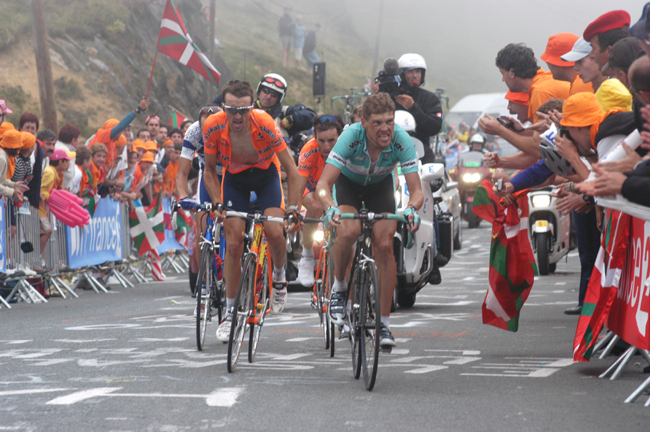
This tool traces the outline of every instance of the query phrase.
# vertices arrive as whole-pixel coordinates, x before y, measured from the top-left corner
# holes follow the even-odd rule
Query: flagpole
[[[148,98],[152,81],[153,75],[157,57],[158,51],[157,49],[155,54],[152,67],[150,76],[147,90],[145,98]]]

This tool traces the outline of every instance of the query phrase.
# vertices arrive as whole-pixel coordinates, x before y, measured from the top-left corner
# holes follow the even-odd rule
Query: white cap
[[[561,59],[568,62],[573,62],[578,61],[588,56],[592,50],[591,43],[586,41],[584,38],[580,37],[575,43],[571,51],[561,56]]]

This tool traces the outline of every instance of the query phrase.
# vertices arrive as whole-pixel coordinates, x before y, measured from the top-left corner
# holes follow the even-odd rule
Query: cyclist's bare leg
[[[397,225],[397,221],[382,220],[376,222],[373,226],[373,237],[372,248],[377,270],[377,274],[379,282],[380,296],[380,315],[386,317],[390,315],[390,311],[393,294],[396,282],[396,265],[393,253],[393,239]]]
[[[323,210],[319,202],[316,197],[314,192],[309,192],[303,199],[303,205],[307,208],[306,217],[309,218],[320,218],[323,214]],[[318,224],[303,224],[303,249],[311,249],[313,246],[313,237],[318,228]]]
[[[228,218],[223,221],[227,246],[224,265],[224,275],[226,282],[226,297],[231,300],[236,297],[238,285],[241,275],[241,259],[244,247],[243,243],[245,227],[245,221],[240,218]]]
[[[284,267],[286,260],[286,242],[283,229],[283,224],[275,222],[264,222],[264,228],[265,234],[269,243],[273,266],[278,269]],[[264,215],[283,218],[285,214],[281,208],[269,208],[265,210]]]
[[[361,228],[360,221],[356,220],[341,220],[336,229],[336,236],[334,245],[332,251],[332,257],[334,266],[335,278],[340,281],[345,281],[347,273],[353,257],[353,245],[361,232]],[[357,209],[351,206],[342,205],[338,209],[343,213],[357,213]]]

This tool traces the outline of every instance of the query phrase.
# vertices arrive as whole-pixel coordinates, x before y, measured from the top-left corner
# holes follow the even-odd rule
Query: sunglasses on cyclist
[[[281,89],[285,89],[285,84],[281,81],[275,78],[271,77],[267,77],[263,79],[263,83],[264,82],[275,85],[277,88]]]
[[[330,115],[322,115],[316,119],[316,122],[320,124],[331,123],[340,123],[341,121],[336,116]]]
[[[252,109],[254,108],[254,105],[242,107],[235,107],[224,105],[223,104],[223,109],[227,112],[233,115],[239,114],[243,115],[248,113]]]
[[[277,98],[281,97],[280,96],[280,94],[278,92],[266,87],[263,87],[262,90],[263,93],[269,95],[271,95]]]

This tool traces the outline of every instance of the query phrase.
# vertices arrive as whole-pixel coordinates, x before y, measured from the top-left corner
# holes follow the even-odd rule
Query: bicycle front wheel
[[[270,288],[270,277],[269,272],[270,254],[267,254],[264,261],[264,265],[261,270],[256,282],[256,293],[253,305],[254,307],[253,311],[254,321],[251,325],[250,330],[248,360],[251,364],[254,361],[259,342],[261,331],[265,318],[270,306],[270,300],[269,296]]]
[[[233,372],[235,369],[240,356],[249,316],[253,306],[255,283],[256,259],[253,254],[249,254],[245,258],[242,272],[237,293],[233,307],[233,311],[231,327],[228,345],[228,349],[227,366],[228,372]]]
[[[205,336],[208,322],[211,318],[211,302],[210,298],[211,290],[211,285],[213,274],[210,258],[213,254],[211,247],[207,244],[202,245],[199,264],[199,269],[196,281],[195,290],[197,302],[196,311],[196,335],[197,347],[200,352],[204,348]]]
[[[361,351],[360,334],[361,330],[360,311],[360,298],[359,287],[364,285],[364,280],[363,282],[364,273],[358,267],[353,270],[352,284],[349,288],[351,295],[348,301],[351,302],[351,308],[349,312],[349,324],[350,330],[349,334],[351,346],[352,362],[353,374],[355,379],[359,379],[361,372]]]
[[[360,288],[360,312],[359,316],[360,326],[360,342],[361,367],[363,374],[365,387],[369,392],[373,389],[376,379],[378,366],[379,346],[380,310],[380,301],[378,281],[375,264],[371,262],[366,264],[363,270],[365,283]]]

